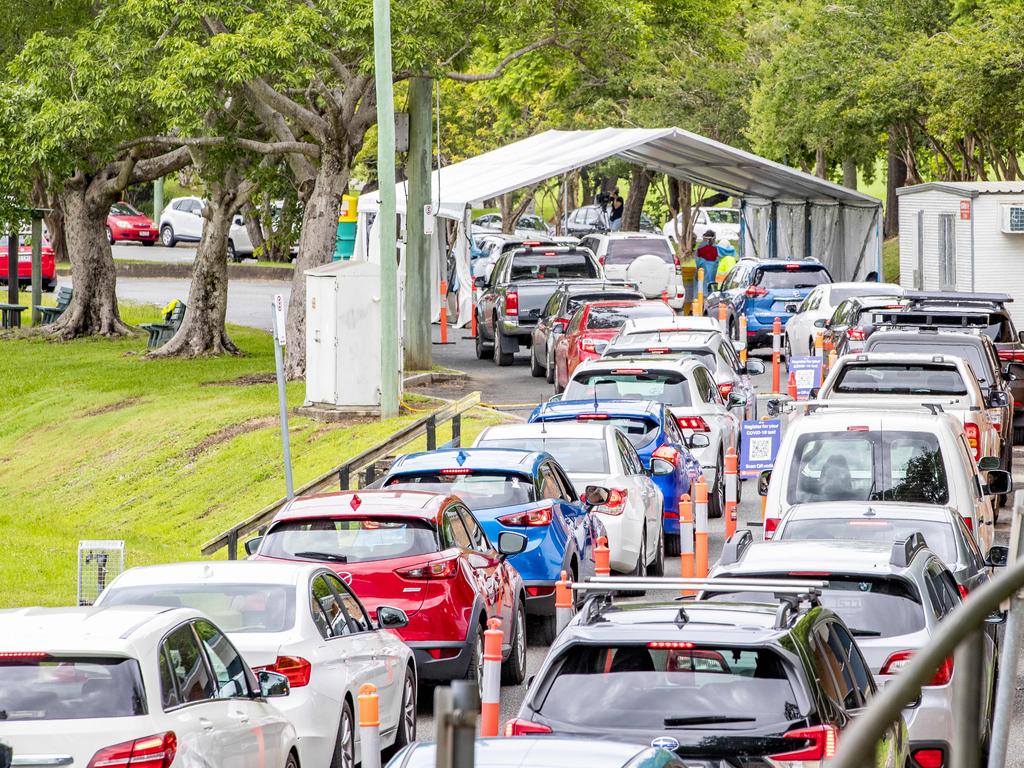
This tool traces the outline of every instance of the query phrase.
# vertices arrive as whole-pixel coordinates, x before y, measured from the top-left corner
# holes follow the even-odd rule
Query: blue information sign
[[[815,356],[794,356],[787,361],[788,370],[793,373],[796,385],[798,398],[803,399],[807,398],[811,390],[821,386],[822,378],[822,369],[823,359]]]
[[[741,427],[740,452],[740,475],[744,477],[754,477],[760,474],[763,470],[772,469],[779,448],[781,436],[781,422],[777,420],[744,420]]]

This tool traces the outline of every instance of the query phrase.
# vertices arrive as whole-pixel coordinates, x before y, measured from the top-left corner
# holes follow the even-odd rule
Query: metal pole
[[[286,488],[286,497],[291,500],[294,496],[288,420],[287,401],[282,349],[285,344],[285,333],[283,299],[282,294],[276,294],[272,301],[272,312],[274,339],[275,362],[280,414],[281,432]]]
[[[453,711],[453,695],[450,687],[437,687],[434,694],[434,710],[436,725],[435,739],[436,749],[436,768],[452,768],[453,764],[452,749],[452,735],[451,722]]]
[[[17,231],[12,231],[9,237],[8,248],[8,304],[18,305],[18,262],[19,236]]]
[[[41,320],[41,314],[37,307],[42,303],[42,281],[41,262],[42,240],[42,216],[34,213],[32,219],[32,259],[31,270],[32,292],[31,313],[33,326],[39,325]]]
[[[159,219],[163,209],[164,178],[159,178],[153,182],[153,221],[155,226],[159,226]]]
[[[425,206],[431,202],[431,188],[432,80],[423,76],[409,79],[408,101],[409,121],[409,148],[406,166],[408,182],[408,201],[406,215],[404,349],[406,370],[431,370],[432,352],[430,318],[431,293],[430,276],[430,237],[425,234]]]
[[[561,235],[567,234],[567,229],[566,224],[568,220],[568,212],[567,179],[564,173],[561,180],[562,204],[562,218],[556,222],[556,232]]]
[[[473,768],[475,761],[475,743],[480,710],[480,697],[477,681],[453,680],[451,684],[454,710],[451,717],[452,727],[452,768]]]
[[[954,657],[954,673],[961,682],[954,690],[953,713],[954,737],[952,745],[952,768],[979,768],[981,763],[979,746],[981,742],[980,721],[979,715],[982,703],[982,659],[984,655],[984,648],[982,642],[982,629],[977,629],[956,650]]]
[[[377,228],[380,236],[381,292],[381,419],[395,418],[399,414],[400,363],[399,348],[396,233],[395,154],[395,127],[391,46],[390,0],[373,0],[375,79],[377,103],[379,208]]]

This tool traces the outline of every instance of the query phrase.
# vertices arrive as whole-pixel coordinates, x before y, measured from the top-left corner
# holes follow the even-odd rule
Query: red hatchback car
[[[57,281],[54,250],[44,237],[41,249],[41,265],[42,289],[47,292],[52,292],[56,289]],[[17,274],[19,286],[31,285],[32,250],[29,237],[23,235],[19,241]],[[9,239],[7,235],[1,235],[0,240],[0,284],[6,285],[8,281],[8,257]]]
[[[403,609],[409,618],[408,625],[395,631],[413,650],[420,680],[482,679],[483,633],[489,618],[500,618],[504,632],[502,679],[509,684],[523,682],[526,666],[525,588],[517,571],[506,560],[524,550],[527,537],[504,531],[496,547],[459,497],[418,491],[365,490],[295,498],[278,513],[263,536],[246,542],[246,550],[256,558],[322,562],[349,584],[372,615],[382,603]]]
[[[565,332],[556,339],[554,350],[555,371],[554,375],[555,391],[562,392],[576,367],[583,361],[600,358],[607,344],[618,332],[627,319],[655,317],[674,317],[675,311],[662,301],[590,301],[580,307],[571,318]]]
[[[128,203],[121,201],[112,205],[108,214],[106,225],[106,232],[110,244],[127,241],[135,241],[140,242],[145,246],[152,246],[158,237],[158,227],[151,219]]]

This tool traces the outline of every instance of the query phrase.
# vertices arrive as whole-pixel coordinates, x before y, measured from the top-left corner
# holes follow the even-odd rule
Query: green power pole
[[[164,179],[161,177],[153,182],[153,221],[156,226],[159,226],[159,219],[163,209]]]
[[[406,217],[405,286],[404,302],[405,306],[404,340],[405,368],[409,370],[430,370],[432,362],[430,315],[431,300],[430,261],[431,257],[430,236],[424,234],[424,206],[431,202],[432,112],[432,80],[423,76],[410,79],[408,97],[409,123],[409,146],[407,166],[408,192],[408,205]]]
[[[373,6],[376,95],[377,99],[379,208],[376,226],[380,239],[381,279],[381,418],[397,417],[399,410],[400,372],[397,273],[395,169],[395,127],[392,70],[390,14],[390,0],[374,0]]]

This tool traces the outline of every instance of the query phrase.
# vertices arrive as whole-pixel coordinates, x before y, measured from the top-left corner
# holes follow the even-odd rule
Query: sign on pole
[[[285,344],[285,321],[284,298],[282,294],[275,294],[272,303],[272,320],[275,343],[274,344],[276,375],[278,391],[281,431],[286,491],[286,498],[291,499],[294,495],[290,449],[285,378],[282,349]]]
[[[433,206],[430,202],[423,206],[423,234],[429,236],[434,235],[435,223],[435,216]]]
[[[273,299],[274,317],[274,333],[275,341],[281,346],[286,346],[286,318],[284,298],[283,294],[278,293],[274,295]]]
[[[823,359],[816,356],[793,356],[787,362],[787,367],[794,375],[798,398],[806,399],[812,389],[822,386]]]
[[[781,420],[746,420],[742,422],[740,440],[740,475],[744,477],[755,477],[765,470],[772,469],[778,452],[781,438]]]

